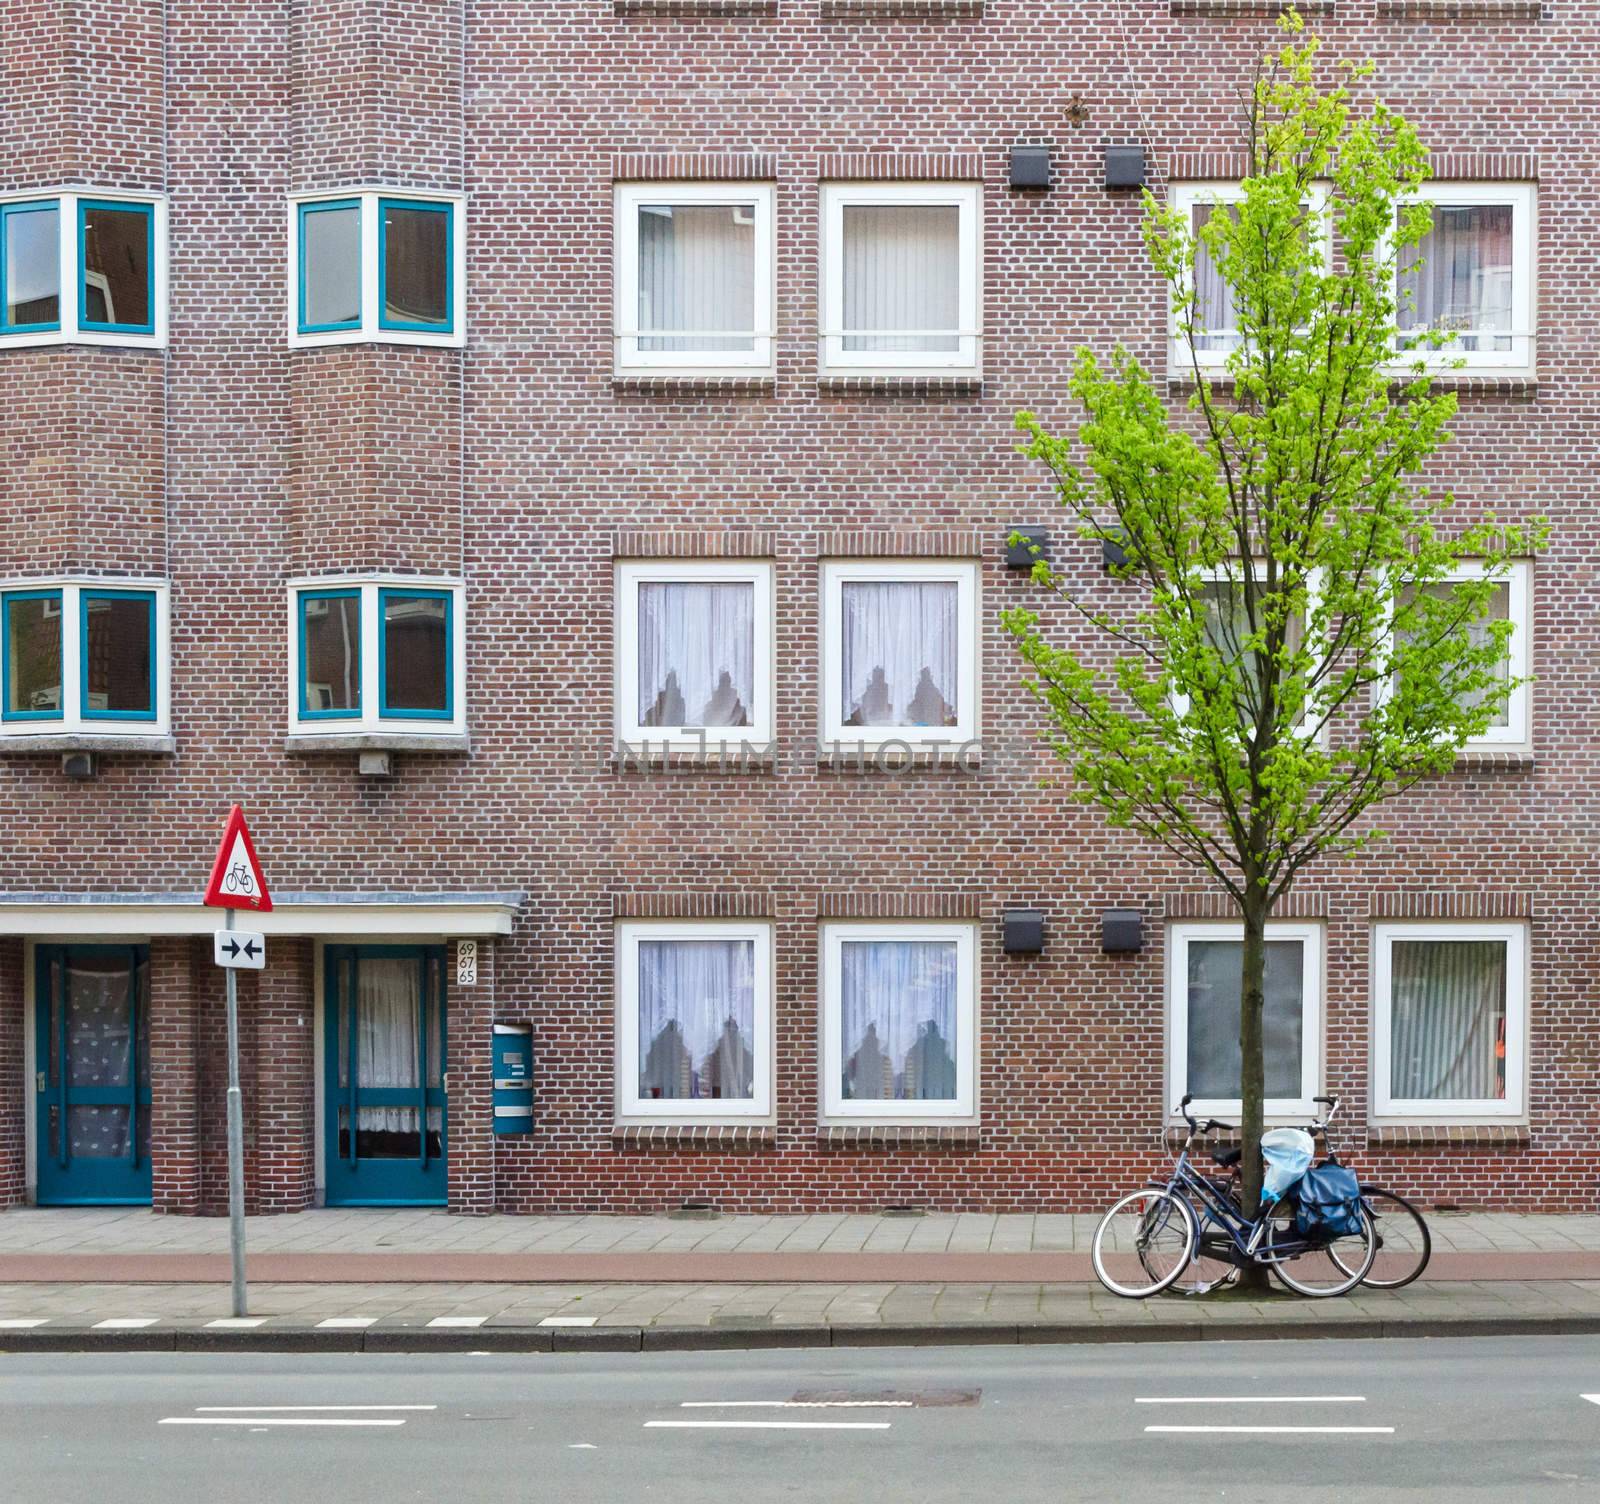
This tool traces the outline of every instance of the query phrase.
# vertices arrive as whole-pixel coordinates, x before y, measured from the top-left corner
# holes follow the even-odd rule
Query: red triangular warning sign
[[[267,912],[273,907],[266,883],[241,807],[235,804],[230,812],[203,900],[204,905]]]

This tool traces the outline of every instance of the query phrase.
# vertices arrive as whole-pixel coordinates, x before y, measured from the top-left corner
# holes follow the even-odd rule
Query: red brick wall
[[[0,1209],[21,1203],[25,1196],[25,1153],[26,1115],[33,1099],[24,1070],[27,1021],[25,1017],[23,974],[23,943],[18,939],[0,939]]]
[[[255,1123],[254,1208],[262,1212],[292,1212],[309,1208],[314,1197],[314,999],[311,967],[313,946],[309,940],[273,939],[273,964],[257,977],[253,1023],[257,1046],[256,1088],[244,1107]]]
[[[199,952],[199,942],[177,937],[158,937],[151,943],[149,980],[151,1083],[152,1206],[155,1211],[192,1214],[200,1210],[202,1190],[199,1057],[200,1011],[196,973],[211,960]]]
[[[52,762],[0,753],[0,891],[195,888],[229,800],[244,798],[278,890],[525,890],[527,912],[493,957],[493,997],[451,1018],[456,1061],[493,1011],[535,1023],[537,1132],[495,1152],[498,1203],[510,1210],[646,1209],[705,1195],[727,1208],[869,1208],[896,1201],[1015,1210],[1093,1207],[1148,1167],[1163,1106],[1163,912],[1198,880],[1074,806],[1031,739],[1040,724],[993,614],[1029,591],[997,565],[1005,534],[1053,513],[1043,478],[1015,453],[1011,415],[1025,405],[1059,428],[1074,421],[1063,377],[1076,346],[1122,343],[1163,371],[1163,297],[1140,247],[1138,201],[1098,187],[1103,146],[1149,135],[1157,182],[1229,141],[1235,99],[1268,20],[1004,0],[957,19],[827,20],[819,0],[734,17],[619,15],[603,0],[512,0],[403,10],[389,1],[294,8],[167,1],[167,138],[115,145],[109,180],[168,184],[174,238],[172,349],[165,358],[165,434],[146,429],[143,454],[104,468],[66,418],[74,382],[119,380],[62,352],[9,353],[4,446],[25,465],[0,467],[0,511],[15,567],[52,568],[112,511],[130,560],[150,558],[151,465],[160,465],[173,584],[175,760],[111,757],[92,784],[67,785]],[[1429,1199],[1593,1208],[1600,1160],[1590,1121],[1600,1074],[1599,944],[1593,935],[1599,637],[1591,563],[1600,544],[1588,479],[1600,306],[1592,221],[1600,21],[1591,8],[1552,8],[1544,21],[1393,18],[1358,0],[1324,26],[1331,51],[1377,59],[1376,85],[1440,153],[1481,153],[1473,172],[1538,171],[1538,388],[1509,396],[1463,391],[1453,445],[1430,470],[1469,515],[1544,512],[1556,534],[1535,581],[1533,765],[1462,769],[1383,813],[1392,839],[1359,864],[1327,864],[1304,883],[1328,926],[1327,1070],[1366,1166]],[[612,1140],[613,894],[691,897],[716,889],[761,895],[777,926],[778,1120],[770,1146],[641,1148]],[[1442,896],[1531,893],[1533,1093],[1525,1145],[1366,1143],[1371,894],[1396,889]],[[818,1140],[816,1110],[817,915],[840,894],[909,902],[933,893],[975,902],[983,920],[981,1134],[959,1147],[839,1147]],[[614,533],[770,534],[778,591],[779,756],[767,773],[639,775],[609,769]],[[975,156],[985,186],[985,388],[975,396],[821,392],[815,378],[818,176],[841,155]],[[772,392],[645,395],[611,389],[611,201],[616,159],[656,154],[766,156],[777,181],[779,364]],[[838,533],[977,533],[983,540],[983,768],[885,775],[817,766],[817,561]],[[470,757],[400,757],[392,780],[358,781],[349,756],[286,757],[282,580],[302,568],[456,568],[467,578]],[[467,351],[287,352],[283,332],[284,196],[374,177],[470,193]],[[0,183],[40,183],[57,171],[38,141],[63,12],[13,2],[0,90]],[[1001,955],[994,925],[1007,902],[1046,908],[1051,942],[1038,959]],[[1053,142],[1056,189],[1011,195],[1004,178],[1012,141]],[[1150,942],[1138,957],[1100,954],[1098,914],[1122,905],[1146,913]],[[200,1013],[203,1123],[221,1122],[213,980]],[[452,1145],[482,1204],[476,1106],[453,1104]],[[220,1210],[226,1152],[209,1127],[201,1134],[204,1202]],[[1087,547],[1057,542],[1074,579],[1117,600]],[[92,507],[56,503],[57,478],[92,474]],[[125,117],[155,130],[151,83]],[[1082,641],[1080,626],[1053,613],[1060,639]]]

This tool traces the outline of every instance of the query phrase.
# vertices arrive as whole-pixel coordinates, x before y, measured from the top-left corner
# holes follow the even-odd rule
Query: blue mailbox
[[[494,1023],[493,1028],[493,1129],[496,1134],[522,1134],[531,1132],[533,1124],[533,1090],[531,1024]]]

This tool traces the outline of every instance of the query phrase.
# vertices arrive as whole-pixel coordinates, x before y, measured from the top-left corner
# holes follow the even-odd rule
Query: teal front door
[[[444,947],[337,947],[326,951],[325,1002],[325,1191],[328,1205],[442,1205],[446,1203],[446,1007]]]
[[[51,945],[36,949],[36,1087],[37,1201],[42,1205],[151,1203],[150,1125],[149,970],[147,947],[126,945]]]

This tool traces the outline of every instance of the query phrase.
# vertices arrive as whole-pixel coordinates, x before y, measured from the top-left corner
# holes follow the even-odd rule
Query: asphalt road
[[[599,1355],[382,1355],[0,1354],[0,1499],[72,1504],[229,1504],[243,1500],[393,1504],[403,1500],[496,1501],[838,1501],[842,1504],[1136,1500],[1318,1501],[1600,1498],[1600,1403],[1600,1342],[1588,1337],[1420,1341],[1321,1341],[1036,1348]],[[1241,1432],[1228,1427],[1333,1428]]]

